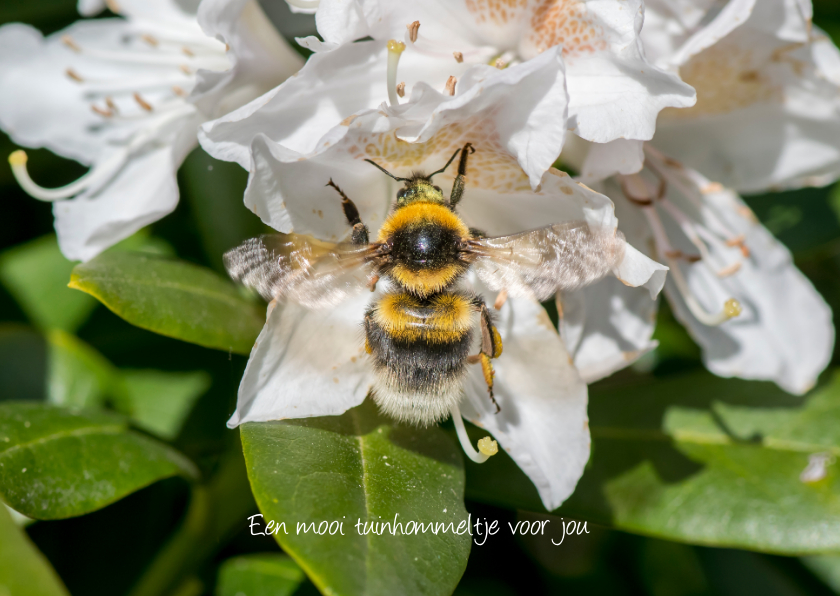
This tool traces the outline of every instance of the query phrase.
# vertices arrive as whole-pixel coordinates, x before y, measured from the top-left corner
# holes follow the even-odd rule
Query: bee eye
[[[443,192],[442,191],[440,187],[435,185],[436,186],[433,186],[434,189],[439,192]]]
[[[406,195],[406,189],[400,189],[397,193],[397,199],[400,200],[404,199]]]

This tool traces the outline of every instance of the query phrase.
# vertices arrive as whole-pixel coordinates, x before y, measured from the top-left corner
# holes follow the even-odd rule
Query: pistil
[[[458,405],[456,404],[452,406],[451,415],[459,441],[465,453],[470,459],[476,463],[484,463],[492,456],[498,453],[498,443],[489,436],[484,437],[477,442],[478,452],[473,447],[465,427]]]
[[[397,90],[397,71],[400,58],[402,53],[405,49],[405,44],[392,39],[387,44],[388,51],[387,70],[386,78],[388,91],[389,102],[391,106],[399,106],[399,101]]]

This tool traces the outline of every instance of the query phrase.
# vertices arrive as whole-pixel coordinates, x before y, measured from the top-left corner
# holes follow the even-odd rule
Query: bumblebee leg
[[[351,239],[354,244],[369,244],[368,228],[362,222],[357,208],[355,205],[337,185],[330,179],[327,185],[333,187],[340,195],[342,199],[342,207],[348,223],[352,228],[352,234]]]
[[[494,370],[490,359],[499,357],[502,353],[502,343],[500,335],[492,320],[490,313],[482,298],[476,297],[473,302],[474,308],[479,312],[481,324],[481,347],[479,355],[468,357],[468,362],[481,364],[482,369],[490,398],[496,409],[497,414],[500,410],[500,406],[495,400],[493,388]]]
[[[471,154],[475,152],[475,150],[471,143],[466,143],[461,151],[457,176],[454,181],[452,190],[450,196],[450,207],[454,207],[461,199],[464,191],[464,178],[466,174],[466,169],[468,157]]]

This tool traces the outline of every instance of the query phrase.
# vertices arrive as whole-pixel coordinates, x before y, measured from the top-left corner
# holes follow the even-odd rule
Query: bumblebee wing
[[[251,239],[224,254],[225,265],[232,278],[255,290],[267,300],[288,299],[310,308],[319,308],[336,305],[348,296],[365,288],[373,278],[373,260],[376,246],[324,242],[308,236],[295,234],[273,234]]]
[[[543,302],[559,290],[570,290],[582,287],[599,279],[615,268],[623,257],[625,243],[622,233],[612,228],[591,226],[583,221],[570,221],[510,236],[473,239],[468,241],[466,252],[473,255],[473,267],[480,279],[494,291],[506,290],[512,295],[527,296]]]

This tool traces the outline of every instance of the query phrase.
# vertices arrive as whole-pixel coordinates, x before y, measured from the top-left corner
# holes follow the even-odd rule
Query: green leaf
[[[592,458],[573,496],[556,513],[665,539],[786,554],[800,554],[840,550],[840,465],[829,463],[824,479],[807,483],[799,479],[811,455],[823,453],[834,461],[840,456],[840,375],[805,398],[791,396],[769,384],[720,379],[704,372],[627,387],[592,392],[589,414],[593,441]],[[467,467],[469,497],[508,506],[540,510],[534,488],[508,457],[502,454],[486,464]]]
[[[0,403],[0,491],[5,502],[24,515],[36,519],[58,519],[81,515],[101,508],[158,480],[178,475],[196,477],[194,465],[176,451],[143,435],[129,430],[123,418],[102,412],[76,411],[35,403]]]
[[[464,480],[460,452],[439,428],[421,429],[401,426],[381,416],[370,401],[339,416],[247,424],[241,427],[243,448],[252,489],[265,521],[285,522],[286,535],[282,530],[274,536],[284,550],[295,559],[322,593],[348,596],[360,594],[451,595],[466,566],[471,536],[452,532],[467,515],[463,505]],[[406,531],[406,523],[453,523],[450,530],[436,534],[429,532],[405,535],[358,533],[356,523],[389,522],[393,525],[396,515]],[[322,529],[332,522],[342,522],[344,535],[313,534],[311,524]],[[310,531],[297,533],[299,523]]]
[[[49,235],[15,247],[0,254],[0,281],[17,301],[21,308],[35,325],[42,329],[60,329],[71,332],[77,329],[88,317],[97,305],[95,300],[83,294],[73,291],[66,287],[73,268],[73,263],[67,260],[61,253],[54,235]]]
[[[814,555],[802,558],[803,564],[807,567],[828,586],[836,593],[840,595],[840,555],[832,554],[834,555]]]
[[[121,391],[115,394],[114,403],[119,411],[130,416],[137,426],[167,440],[171,440],[176,437],[197,399],[209,389],[211,382],[210,376],[202,371],[180,373],[149,370],[121,371]]]
[[[0,596],[15,596],[19,595],[36,596],[69,596],[68,592],[47,560],[28,539],[24,531],[15,524],[6,508],[0,505]]]
[[[1,323],[0,328],[0,390],[0,401],[19,400],[43,400],[46,394],[47,346],[42,335],[27,326],[11,323]]]
[[[101,354],[74,336],[59,330],[55,330],[47,334],[49,350],[47,385],[47,401],[55,405],[84,408],[102,406],[115,381],[116,370]]]
[[[225,561],[220,568],[215,594],[219,596],[290,596],[305,581],[305,574],[293,560],[284,555],[272,553],[261,553],[236,557]]]
[[[177,260],[141,253],[114,252],[102,254],[89,262],[75,266],[69,286],[94,296],[116,314],[132,324],[160,334],[207,347],[243,354],[249,353],[264,323],[264,315],[256,305],[244,297],[234,285],[208,269]]]

